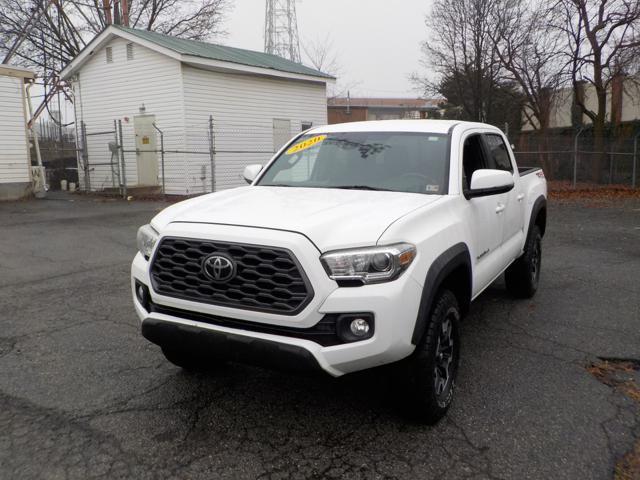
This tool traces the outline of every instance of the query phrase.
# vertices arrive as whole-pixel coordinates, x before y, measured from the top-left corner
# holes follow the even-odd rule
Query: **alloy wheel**
[[[533,248],[530,271],[532,283],[533,285],[537,285],[539,279],[541,260],[541,243],[539,237],[534,243]]]
[[[439,403],[445,403],[453,380],[454,371],[454,347],[455,349],[453,330],[453,323],[451,320],[451,314],[449,314],[442,323],[440,331],[437,339],[435,365],[434,372],[435,392]]]

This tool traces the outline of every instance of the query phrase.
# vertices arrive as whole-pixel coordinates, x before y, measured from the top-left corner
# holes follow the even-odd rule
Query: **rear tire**
[[[521,298],[530,298],[534,296],[537,290],[539,283],[541,269],[542,251],[541,241],[542,237],[539,227],[537,225],[533,225],[526,242],[524,254],[514,262],[505,272],[505,279],[507,290],[516,297]]]
[[[402,364],[405,395],[404,409],[413,420],[430,425],[437,423],[447,412],[453,400],[460,355],[459,324],[461,316],[458,302],[454,294],[447,290],[441,290],[435,300],[435,305],[430,314],[426,331],[414,353]]]

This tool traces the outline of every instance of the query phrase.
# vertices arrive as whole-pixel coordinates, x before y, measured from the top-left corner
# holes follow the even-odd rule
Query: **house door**
[[[273,119],[273,141],[274,153],[291,140],[291,120]]]
[[[145,186],[158,186],[158,174],[157,131],[153,125],[155,121],[155,115],[139,115],[134,117],[134,128],[136,144],[137,160],[138,185]]]

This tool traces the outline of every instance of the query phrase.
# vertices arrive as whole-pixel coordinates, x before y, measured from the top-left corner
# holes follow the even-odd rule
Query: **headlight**
[[[137,236],[137,245],[138,249],[143,256],[148,260],[158,239],[160,235],[149,225],[144,225],[138,229]]]
[[[401,243],[382,247],[375,247],[329,252],[321,256],[322,263],[330,278],[337,281],[357,281],[366,284],[385,282],[393,280],[406,270],[416,256],[416,246],[406,243]]]

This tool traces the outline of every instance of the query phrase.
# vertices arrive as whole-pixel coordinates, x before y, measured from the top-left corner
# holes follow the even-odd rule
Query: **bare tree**
[[[36,68],[46,75],[57,75],[60,69],[74,58],[92,37],[104,29],[107,24],[104,7],[104,0],[59,0],[49,7],[28,32],[24,42],[16,53],[16,62]],[[129,15],[131,27],[149,30],[189,39],[199,40],[211,38],[224,34],[222,27],[225,15],[232,4],[232,0],[129,0]],[[43,9],[48,3],[44,0],[0,0],[0,55],[8,51],[27,20],[35,9]],[[107,0],[107,5],[113,8],[113,0]]]
[[[301,46],[303,54],[307,63],[317,70],[330,75],[337,79],[335,84],[329,87],[327,94],[329,98],[344,97],[349,91],[357,86],[359,82],[348,82],[346,83],[339,78],[342,74],[342,67],[333,42],[329,34],[323,38],[311,39],[307,39],[302,42]]]
[[[503,68],[503,75],[507,79],[516,83],[525,98],[525,102],[522,112],[530,126],[534,129],[544,132],[548,129],[553,105],[559,89],[565,80],[566,64],[563,57],[565,44],[564,38],[555,30],[549,27],[549,10],[544,1],[532,5],[526,0],[504,0],[500,6],[494,10],[495,19],[494,24],[500,26],[491,35],[496,48],[496,53]]]
[[[622,75],[635,74],[640,50],[640,0],[556,0],[551,10],[555,19],[554,27],[565,35],[568,45],[566,56],[574,91],[578,92],[584,84],[591,86],[595,96],[595,102],[593,106],[588,103],[583,95],[574,95],[576,104],[580,111],[590,119],[593,125],[594,149],[598,152],[604,152],[604,137],[607,119],[607,94],[616,78]],[[604,155],[599,153],[592,160],[592,180],[601,181]]]
[[[426,25],[431,33],[430,38],[422,46],[424,56],[422,64],[438,76],[437,80],[414,75],[412,79],[417,86],[428,92],[443,93],[439,87],[441,82],[446,78],[449,95],[454,94],[459,101],[464,117],[479,121],[485,121],[491,117],[494,106],[493,99],[498,84],[501,67],[495,46],[491,39],[499,27],[493,23],[497,17],[492,14],[499,0],[435,0],[431,12],[426,19]]]
[[[549,9],[546,1],[529,2],[524,0],[502,0],[492,13],[496,16],[493,23],[499,27],[491,33],[496,52],[502,66],[504,78],[515,83],[524,98],[521,112],[530,127],[539,134],[537,140],[539,161],[549,176],[556,170],[552,164],[554,160],[547,152],[549,148],[548,130],[554,105],[561,95],[560,89],[566,79],[566,63],[563,57],[566,44],[563,35],[549,26]]]
[[[302,42],[302,50],[304,55],[311,66],[315,69],[333,76],[337,76],[340,72],[341,68],[338,56],[335,52],[335,48],[332,39],[328,33],[325,38],[312,40],[308,39]]]

